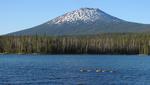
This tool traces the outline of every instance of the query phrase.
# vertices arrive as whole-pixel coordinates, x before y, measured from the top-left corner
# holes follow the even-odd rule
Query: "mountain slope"
[[[90,8],[81,8],[81,9],[70,12],[58,17],[51,20],[38,26],[28,29],[12,33],[8,34],[9,35],[45,35],[50,35],[54,36],[63,35],[73,35],[96,34],[110,32],[146,32],[150,31],[150,25],[135,23],[130,22],[122,20],[118,18],[112,16],[98,9]]]

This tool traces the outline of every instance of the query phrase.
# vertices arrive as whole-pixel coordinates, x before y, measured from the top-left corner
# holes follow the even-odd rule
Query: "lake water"
[[[150,85],[150,57],[146,56],[130,55],[131,56],[121,55],[0,55],[0,85]],[[100,68],[103,71],[99,71]]]

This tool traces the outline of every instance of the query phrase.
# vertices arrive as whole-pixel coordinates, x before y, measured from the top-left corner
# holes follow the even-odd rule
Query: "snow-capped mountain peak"
[[[100,10],[96,8],[82,8],[77,10],[76,10],[72,12],[67,13],[52,20],[52,21],[54,24],[69,23],[67,22],[71,23],[69,22],[74,23],[76,23],[76,21],[82,21],[86,23],[91,22],[93,22],[99,20],[108,22],[113,21],[117,22],[118,21],[120,20],[116,18],[111,16]]]
[[[123,33],[134,32],[132,33],[139,32],[150,32],[150,25],[131,22],[126,21],[110,15],[98,9],[92,8],[82,8],[65,14],[56,18],[53,19],[49,21],[34,27],[16,32],[7,34],[10,35],[21,36],[38,35],[36,34],[41,35],[55,36],[78,35],[94,35],[102,33]]]

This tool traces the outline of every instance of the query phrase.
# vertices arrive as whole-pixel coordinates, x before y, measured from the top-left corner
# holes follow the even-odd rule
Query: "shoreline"
[[[108,54],[110,53],[106,54],[83,54],[85,53],[81,54],[74,54],[68,53],[64,54],[66,53],[62,54],[53,54],[39,53],[0,53],[0,55],[130,55],[128,56],[132,55],[145,56],[150,56],[146,54],[110,54],[112,53]]]

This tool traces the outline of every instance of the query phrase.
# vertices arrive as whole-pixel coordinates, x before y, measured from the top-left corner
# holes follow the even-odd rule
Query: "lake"
[[[132,55],[0,55],[0,85],[150,85],[150,57],[146,56]]]

